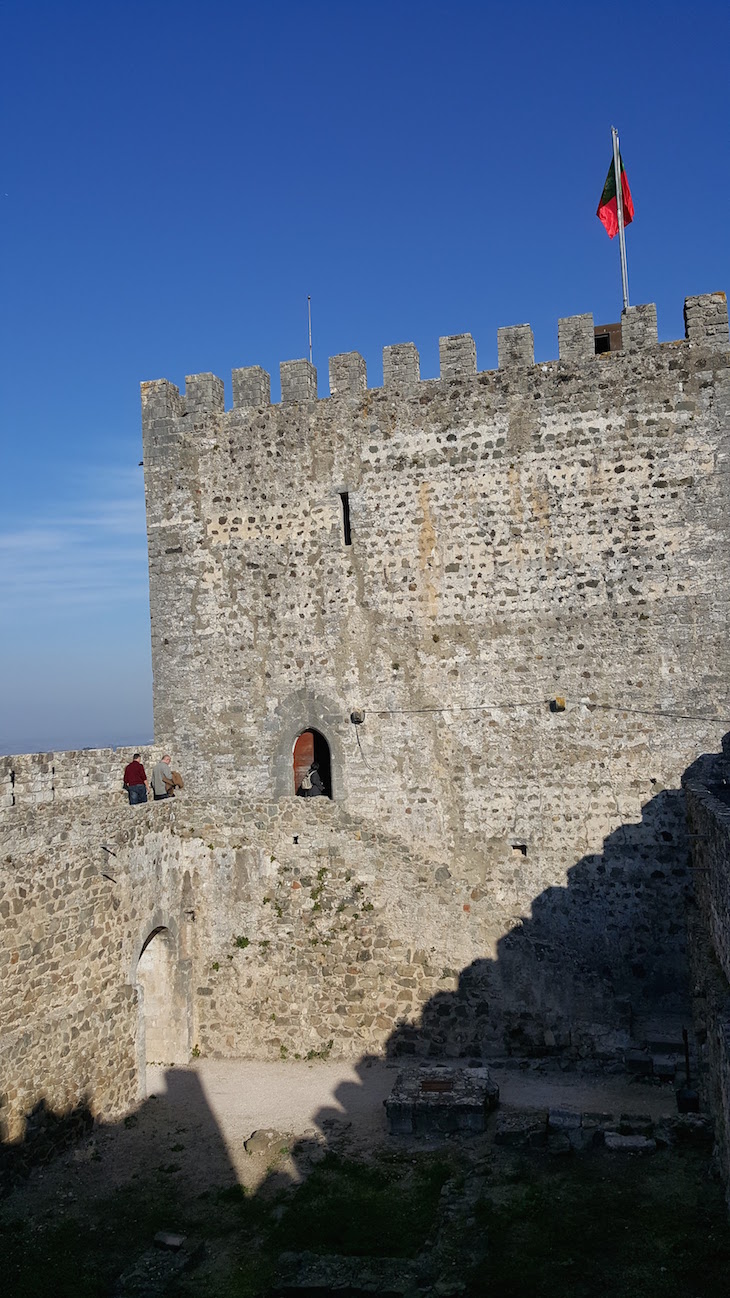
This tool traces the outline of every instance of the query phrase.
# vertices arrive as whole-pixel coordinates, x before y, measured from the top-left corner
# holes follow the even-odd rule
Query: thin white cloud
[[[64,534],[62,530],[56,530],[34,526],[12,532],[0,533],[0,551],[22,551],[29,554],[48,552],[61,545],[64,539]]]
[[[30,610],[51,606],[97,605],[101,609],[118,603],[144,598],[147,586],[145,515],[141,472],[90,470],[68,485],[56,502],[34,518],[14,521],[0,532],[0,603],[5,621]]]

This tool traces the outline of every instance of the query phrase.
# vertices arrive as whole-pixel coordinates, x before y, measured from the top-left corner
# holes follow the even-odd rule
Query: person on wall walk
[[[128,794],[129,804],[134,805],[146,803],[148,799],[149,784],[144,767],[140,759],[140,753],[133,754],[133,760],[125,767],[123,777],[123,785]]]
[[[171,756],[163,755],[162,760],[155,765],[152,771],[152,786],[154,801],[162,800],[175,796],[175,789],[184,787],[181,775],[177,772],[173,772],[171,768]]]

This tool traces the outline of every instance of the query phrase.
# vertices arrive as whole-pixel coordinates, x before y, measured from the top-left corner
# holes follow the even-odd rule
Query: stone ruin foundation
[[[384,1101],[389,1133],[393,1135],[440,1135],[453,1133],[476,1134],[484,1132],[488,1115],[499,1103],[499,1089],[487,1067],[468,1067],[440,1064],[402,1070],[397,1076],[391,1095]]]

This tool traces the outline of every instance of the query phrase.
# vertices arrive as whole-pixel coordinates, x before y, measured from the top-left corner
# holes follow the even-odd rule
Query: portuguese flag
[[[597,215],[611,239],[618,233],[617,195],[616,191],[615,164],[612,158],[597,211]],[[624,227],[633,221],[634,209],[628,181],[620,154],[619,153]]]

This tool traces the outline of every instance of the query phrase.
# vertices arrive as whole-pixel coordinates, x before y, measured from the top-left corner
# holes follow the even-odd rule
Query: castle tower
[[[318,398],[316,370],[304,359],[281,364],[282,403],[271,405],[269,376],[257,366],[233,371],[233,408],[225,411],[223,383],[210,373],[187,377],[184,394],[166,380],[143,384],[144,453],[149,535],[156,741],[168,745],[200,789],[246,801],[295,797],[295,746],[302,731],[315,731],[328,746],[332,797],[367,824],[399,834],[418,851],[437,843],[471,884],[489,889],[498,910],[515,913],[600,847],[618,823],[638,822],[649,803],[656,823],[631,858],[643,888],[663,851],[678,850],[677,808],[654,801],[701,751],[717,747],[729,705],[727,493],[730,394],[727,305],[723,294],[686,299],[686,339],[659,345],[654,306],[633,306],[622,318],[622,349],[598,355],[590,314],[559,321],[559,360],[535,365],[531,328],[525,324],[498,330],[499,369],[480,373],[471,335],[440,339],[441,377],[423,380],[413,343],[384,348],[382,389],[367,388],[364,358],[351,352],[330,360],[330,397]],[[661,869],[662,912],[675,920],[685,880]],[[662,932],[658,979],[673,985],[675,944]]]

